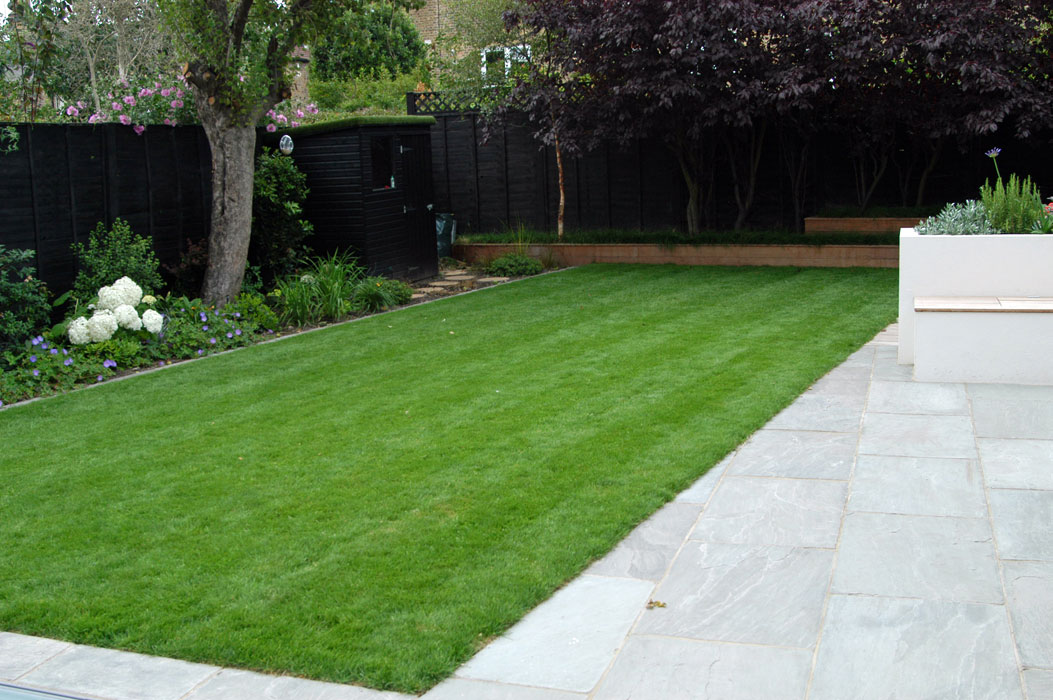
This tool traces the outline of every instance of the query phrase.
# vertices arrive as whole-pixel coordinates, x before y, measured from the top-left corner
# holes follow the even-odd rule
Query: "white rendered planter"
[[[1053,297],[1053,235],[919,236],[914,229],[903,228],[900,235],[899,294],[899,339],[898,360],[899,364],[915,364],[917,315],[913,308],[915,297]],[[1008,347],[1042,344],[1040,327],[1049,320],[1044,318],[1036,327],[1036,337],[1028,339],[1027,323],[1013,325],[1011,335],[1002,337]],[[948,355],[970,353],[968,334],[958,327],[954,341],[947,335],[948,346],[940,351]],[[989,342],[992,319],[987,319],[976,326],[976,337]],[[964,313],[955,321],[959,325],[984,314]],[[993,381],[989,379],[965,377],[955,381]],[[1013,362],[1009,356],[1003,356],[1001,362]],[[1037,378],[1025,383],[1046,383]]]

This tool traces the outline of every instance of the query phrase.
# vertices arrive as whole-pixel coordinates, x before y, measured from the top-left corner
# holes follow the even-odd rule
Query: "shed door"
[[[428,134],[415,135],[402,135],[400,139],[407,225],[410,249],[407,275],[412,281],[438,275],[437,247],[434,216],[431,206],[433,201],[430,144]]]

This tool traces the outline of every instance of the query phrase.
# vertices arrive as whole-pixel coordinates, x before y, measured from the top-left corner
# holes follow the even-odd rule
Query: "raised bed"
[[[835,267],[874,267],[895,268],[899,263],[897,247],[892,245],[671,245],[645,244],[532,244],[527,247],[527,254],[545,261],[550,260],[558,265],[570,266],[598,263],[674,264],[684,265]],[[513,244],[459,244],[454,246],[454,257],[470,262],[487,261],[517,249]]]
[[[1053,235],[919,236],[913,228],[904,228],[900,235],[899,338],[898,360],[900,364],[914,365],[918,348],[916,335],[919,312],[915,310],[915,299],[934,297],[976,298],[980,297],[1053,298],[1053,277],[1050,273],[1050,262],[1053,258]],[[955,326],[954,334],[942,333],[942,345],[927,343],[923,352],[949,358],[971,354],[994,333],[1006,342],[1022,348],[1035,346],[1046,331],[1041,328],[1050,315],[1011,311],[995,315],[980,309],[973,312],[956,312],[949,320],[944,312],[926,312],[927,321],[939,324],[951,323]],[[979,376],[962,375],[953,381],[992,381]],[[1013,362],[1011,355],[1003,355],[994,362]],[[1023,383],[1038,383],[1039,375],[1031,382],[1020,380],[1024,373],[1011,380]]]
[[[804,221],[805,227],[805,234],[838,233],[885,234],[899,232],[902,228],[915,227],[922,217],[806,217]]]

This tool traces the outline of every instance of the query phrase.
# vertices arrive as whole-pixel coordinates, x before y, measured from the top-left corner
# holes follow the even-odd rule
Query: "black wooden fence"
[[[437,210],[455,213],[461,231],[491,231],[520,226],[552,230],[556,225],[558,190],[554,148],[539,146],[526,122],[505,122],[484,141],[481,118],[473,105],[461,105],[439,93],[411,93],[407,95],[407,112],[435,116],[432,138],[434,184]],[[676,155],[659,140],[639,140],[626,145],[606,144],[578,158],[565,158],[566,224],[569,228],[684,228],[687,194]],[[928,183],[926,202],[935,205],[977,197],[977,187],[995,172],[983,152],[994,145],[1002,146],[1001,171],[1031,174],[1046,194],[1053,194],[1053,171],[1049,135],[1024,143],[1000,134],[965,145],[947,144]],[[853,167],[845,137],[832,133],[813,138],[802,215],[815,215],[827,206],[850,205],[856,201]],[[757,176],[756,194],[749,221],[751,228],[795,229],[800,225],[782,152],[778,125],[769,126]],[[708,165],[702,210],[705,225],[714,228],[731,228],[737,213],[729,156],[715,134],[704,157]],[[871,203],[880,207],[913,204],[914,187],[924,164],[915,161],[908,174],[909,143],[895,150]]]
[[[208,236],[210,204],[210,150],[204,133],[199,126],[151,126],[140,136],[123,125],[20,125],[15,125],[20,137],[18,150],[0,155],[0,245],[35,250],[37,274],[55,291],[71,287],[76,271],[70,246],[75,242],[86,243],[90,232],[100,221],[109,226],[117,217],[127,221],[134,232],[151,237],[158,257],[165,265],[177,262],[185,240]]]

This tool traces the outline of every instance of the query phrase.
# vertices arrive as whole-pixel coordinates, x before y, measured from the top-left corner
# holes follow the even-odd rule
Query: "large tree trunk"
[[[207,267],[201,296],[207,303],[219,305],[228,303],[239,293],[243,279],[251,234],[254,157],[256,134],[253,126],[233,126],[229,122],[205,118],[207,111],[199,109],[212,152],[212,208]]]

